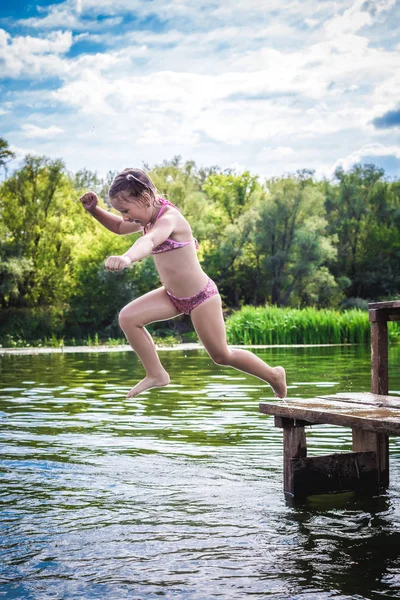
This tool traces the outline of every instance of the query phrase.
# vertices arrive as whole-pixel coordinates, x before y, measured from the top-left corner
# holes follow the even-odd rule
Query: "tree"
[[[211,174],[202,186],[206,196],[206,203],[205,210],[198,228],[203,229],[202,236],[205,241],[203,245],[204,268],[215,278],[228,305],[239,306],[243,300],[247,301],[255,295],[252,279],[254,268],[254,260],[251,265],[243,259],[251,252],[250,235],[254,228],[257,215],[254,208],[260,198],[265,194],[257,178],[247,171],[241,174],[236,174],[231,172]]]
[[[5,139],[4,139],[0,137],[0,164],[4,169],[6,179],[7,177],[7,163],[14,158],[15,158],[15,153],[10,150],[8,144]]]
[[[74,218],[76,211],[71,183],[65,172],[64,165],[61,160],[51,160],[45,157],[27,156],[22,167],[1,185],[0,212],[3,227],[2,244],[3,255],[9,258],[9,277],[12,272],[16,273],[14,259],[18,259],[20,266],[18,280],[18,295],[14,292],[12,297],[20,304],[31,306],[62,302],[69,284],[70,270],[69,259],[71,250],[68,245],[67,234],[76,230],[79,225]],[[6,276],[3,268],[2,285]],[[23,263],[26,267],[21,271]]]
[[[230,172],[211,174],[203,185],[203,189],[207,196],[213,200],[217,206],[221,208],[228,218],[230,223],[234,223],[237,218],[250,207],[253,192],[257,189],[257,177],[252,176],[248,171],[246,171],[239,175]]]
[[[328,236],[324,208],[324,196],[310,179],[301,173],[297,176],[280,179],[273,179],[267,182],[268,194],[260,206],[254,242],[257,256],[261,257],[261,267],[268,286],[268,295],[272,304],[283,306],[288,304],[292,294],[301,289],[306,280],[310,280],[326,261],[332,260],[336,254],[334,236]],[[301,297],[297,292],[297,298]]]
[[[186,200],[194,193],[201,191],[201,180],[194,162],[190,160],[182,164],[181,157],[175,156],[171,161],[166,160],[159,164],[151,167],[145,163],[144,170],[148,172],[161,195],[165,196],[187,214],[186,207]]]
[[[347,172],[340,168],[336,170],[335,175],[337,185],[326,187],[326,206],[329,223],[329,232],[338,234],[338,259],[333,269],[335,276],[344,275],[349,277],[352,283],[348,290],[348,294],[352,296],[359,295],[359,282],[360,276],[358,265],[360,254],[368,223],[374,211],[374,200],[378,183],[382,180],[385,171],[373,165],[362,165],[358,164]]]

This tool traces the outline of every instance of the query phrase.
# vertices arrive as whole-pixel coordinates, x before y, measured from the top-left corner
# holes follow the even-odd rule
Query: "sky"
[[[58,2],[21,0],[0,0],[0,133],[17,155],[10,168],[17,168],[27,153],[63,159],[71,173],[86,167],[102,175],[128,167],[152,166],[179,155],[183,161],[194,160],[198,167],[216,166],[263,177],[281,176],[305,168],[315,170],[316,177],[331,177],[338,166],[348,169],[356,163],[373,163],[385,169],[388,178],[400,178],[400,0],[157,0],[66,0]]]

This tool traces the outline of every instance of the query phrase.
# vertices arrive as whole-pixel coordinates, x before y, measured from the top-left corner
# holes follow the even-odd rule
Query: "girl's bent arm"
[[[168,215],[164,215],[162,220],[156,222],[149,233],[138,239],[134,244],[123,256],[128,257],[133,262],[139,261],[149,255],[152,251],[152,250],[163,242],[172,234],[174,227],[174,219]]]
[[[136,262],[141,260],[147,256],[151,253],[154,247],[152,240],[147,237],[148,236],[143,236],[137,240],[129,250],[122,255],[130,259],[131,263]]]
[[[96,220],[109,230],[119,235],[124,235],[141,231],[142,227],[137,223],[130,223],[125,221],[120,217],[109,212],[97,206],[91,213]]]

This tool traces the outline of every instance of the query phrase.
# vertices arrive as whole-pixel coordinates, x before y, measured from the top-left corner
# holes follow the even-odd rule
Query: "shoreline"
[[[59,348],[46,347],[12,348],[0,348],[0,355],[26,355],[76,353],[94,353],[117,352],[122,352],[133,351],[129,345],[121,345],[115,346],[100,345],[96,346],[67,346]],[[347,346],[351,346],[356,344],[343,343],[338,344],[297,344],[275,345],[237,345],[233,344],[229,347],[244,348],[291,348],[314,347]],[[170,346],[160,346],[156,345],[157,351],[179,351],[204,350],[204,347],[199,343],[196,342],[192,343],[183,343]]]

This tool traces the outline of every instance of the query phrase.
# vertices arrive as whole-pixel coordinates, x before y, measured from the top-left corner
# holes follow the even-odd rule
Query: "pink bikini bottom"
[[[182,313],[189,315],[193,309],[200,305],[206,300],[219,293],[216,285],[214,281],[209,278],[207,284],[200,292],[195,295],[191,297],[177,297],[173,295],[167,290],[166,291],[171,301],[176,308],[178,310]]]

